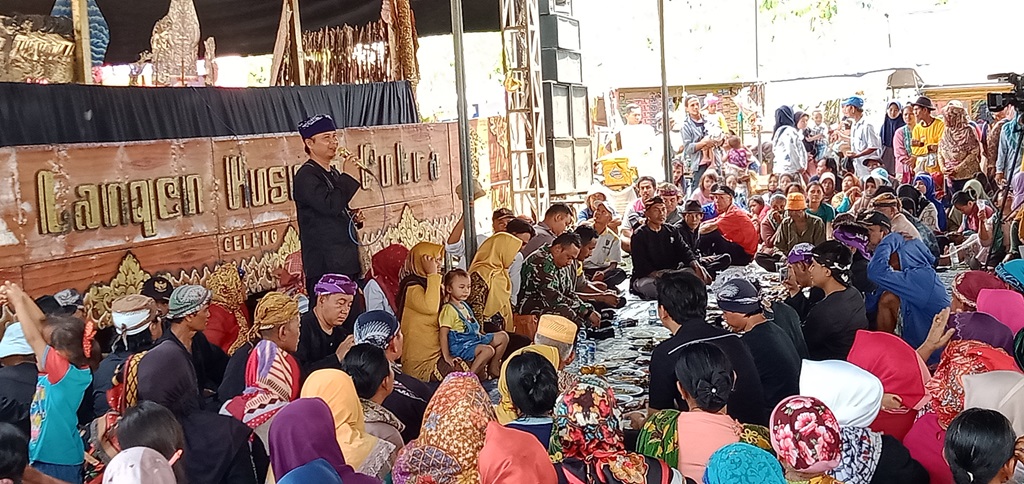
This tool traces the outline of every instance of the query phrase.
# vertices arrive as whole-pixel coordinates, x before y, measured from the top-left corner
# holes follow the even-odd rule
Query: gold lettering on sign
[[[417,151],[407,152],[401,142],[396,142],[394,146],[394,153],[378,155],[373,145],[368,143],[359,146],[359,152],[358,157],[361,163],[372,171],[360,170],[360,181],[362,189],[367,190],[378,188],[385,188],[397,185],[403,185],[422,182],[423,176],[423,166],[426,156],[421,152]],[[430,162],[427,167],[429,180],[436,181],[440,176],[440,169],[437,152],[429,152]],[[379,178],[375,182],[374,178],[377,174]]]
[[[422,179],[422,173],[421,164],[424,158],[423,154],[418,152],[414,152],[411,154],[412,164],[412,179],[413,183],[419,183]]]
[[[278,229],[267,229],[224,236],[221,240],[221,249],[225,252],[237,252],[276,246],[280,239],[280,235]]]
[[[440,164],[438,158],[437,153],[433,152],[430,155],[430,159],[428,165],[428,176],[431,181],[437,181],[440,177]]]
[[[76,186],[67,193],[73,193],[74,200],[68,200],[69,209],[58,209],[58,193],[55,183],[55,173],[41,170],[37,175],[37,197],[39,204],[39,228],[41,234],[60,234],[70,230],[85,231],[129,225],[139,225],[144,238],[157,235],[156,221],[202,213],[202,179],[195,174],[176,177],[136,180],[127,183],[117,182],[98,184],[83,184]],[[180,204],[173,203],[180,198]]]
[[[101,223],[100,192],[99,186],[94,184],[87,184],[76,187],[77,194],[80,199],[74,203],[73,207],[74,219],[74,230],[80,231],[94,229],[98,229]]]
[[[358,157],[364,167],[372,169],[377,163],[376,158],[376,152],[373,145],[367,143],[359,146],[358,151]],[[371,181],[373,181],[373,173],[365,169],[359,169],[361,189],[368,190],[375,185]]]
[[[269,203],[274,204],[284,203],[288,201],[290,193],[288,179],[289,168],[282,166],[269,167],[267,171],[269,191]]]
[[[293,175],[301,165],[263,167],[251,170],[247,168],[245,155],[224,156],[225,170],[225,185],[227,192],[227,203],[228,209],[233,210],[289,202],[292,198],[291,188]]]
[[[163,178],[157,178],[154,183],[156,199],[157,215],[160,220],[167,220],[181,215],[181,203],[172,204],[172,200],[180,200],[181,195],[178,188],[175,178],[165,177]]]

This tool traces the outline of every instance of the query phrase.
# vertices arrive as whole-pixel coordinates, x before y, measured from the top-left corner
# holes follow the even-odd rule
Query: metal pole
[[[474,179],[472,170],[469,134],[469,123],[468,108],[466,96],[466,81],[464,51],[462,0],[450,0],[452,28],[455,59],[455,76],[457,99],[460,168],[462,192],[462,203],[464,226],[465,256],[467,267],[474,256],[477,248],[475,229],[475,219],[473,209]]]
[[[755,60],[755,77],[759,82],[759,67],[760,63],[759,58],[759,6],[759,0],[754,0],[754,14]]]
[[[663,156],[663,167],[665,171],[665,180],[673,183],[671,162],[672,158],[672,149],[670,139],[670,115],[669,111],[670,101],[668,94],[667,76],[665,38],[665,23],[664,4],[665,0],[658,0],[658,10],[660,49],[662,112]]]

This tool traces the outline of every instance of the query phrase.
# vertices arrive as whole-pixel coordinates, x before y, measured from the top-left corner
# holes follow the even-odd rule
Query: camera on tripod
[[[987,105],[991,112],[998,112],[1003,110],[1008,106],[1012,105],[1019,111],[1024,111],[1024,76],[1016,73],[1002,73],[987,76],[989,80],[994,80],[1011,84],[1014,86],[1013,92],[987,93]]]

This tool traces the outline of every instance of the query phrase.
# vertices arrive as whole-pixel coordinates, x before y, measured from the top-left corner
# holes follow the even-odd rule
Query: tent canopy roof
[[[204,39],[211,36],[216,38],[218,55],[251,55],[270,54],[273,49],[282,6],[282,0],[194,0]],[[150,38],[154,24],[167,13],[171,0],[95,0],[110,27],[110,44],[105,59],[107,63],[128,63],[136,61],[139,53],[150,49]],[[361,25],[380,19],[382,0],[300,0],[299,5],[303,30],[316,30],[326,26]],[[451,34],[450,2],[446,0],[411,0],[418,34],[423,36]],[[465,30],[471,32],[499,30],[499,0],[463,0],[464,22]],[[6,0],[0,3],[0,14],[50,14],[54,0]]]

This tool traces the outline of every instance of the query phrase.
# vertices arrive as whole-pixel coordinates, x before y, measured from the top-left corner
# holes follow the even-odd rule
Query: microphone
[[[372,173],[368,165],[367,165],[361,160],[357,157],[352,154],[346,147],[339,146],[337,154],[343,158],[343,160],[349,160],[361,169]]]

